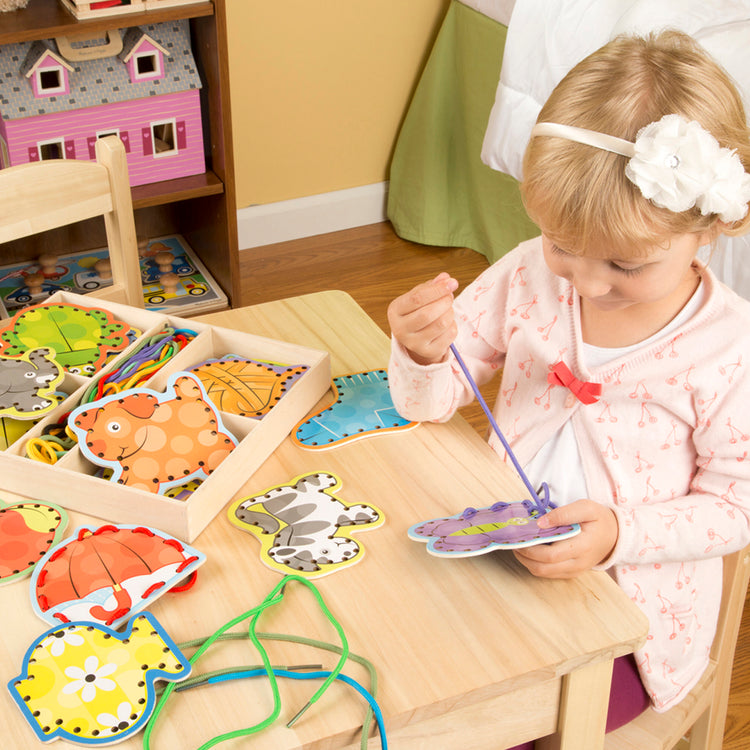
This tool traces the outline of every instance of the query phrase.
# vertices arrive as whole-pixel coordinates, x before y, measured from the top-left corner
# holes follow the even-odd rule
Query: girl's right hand
[[[393,335],[418,364],[430,364],[443,361],[457,333],[457,328],[453,312],[453,295],[458,287],[458,282],[444,271],[431,281],[423,283],[395,299],[389,306],[387,311],[389,324]]]

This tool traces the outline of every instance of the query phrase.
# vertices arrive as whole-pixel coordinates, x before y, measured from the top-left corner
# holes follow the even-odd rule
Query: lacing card
[[[213,359],[191,367],[189,371],[195,373],[203,384],[207,394],[221,411],[256,419],[260,419],[271,410],[308,368],[306,365],[284,365],[254,360],[230,354],[218,359]]]
[[[23,502],[4,504],[0,501],[0,585],[28,576],[63,535],[68,521],[68,516],[62,508],[48,503]]]
[[[94,465],[112,469],[111,481],[149,492],[163,494],[168,488],[181,485],[193,478],[206,479],[239,443],[223,424],[220,414],[206,394],[196,375],[180,371],[171,376],[164,394],[144,388],[129,389],[80,406],[71,412],[67,423],[76,435],[82,454]]]
[[[292,440],[303,448],[312,449],[324,449],[373,435],[414,428],[419,423],[405,419],[398,414],[391,397],[386,370],[373,370],[333,378],[332,387],[336,396],[335,403],[297,425],[292,434]]]
[[[364,548],[350,536],[353,532],[375,528],[384,522],[383,512],[369,504],[363,503],[348,505],[333,493],[341,489],[341,480],[333,474],[321,472],[297,477],[289,483],[271,488],[260,494],[234,502],[229,508],[228,517],[232,524],[256,536],[261,544],[261,559],[268,566],[284,574],[294,573],[307,578],[321,577],[358,562],[364,554]]]
[[[579,524],[543,529],[538,528],[537,519],[543,515],[533,503],[527,501],[510,503],[498,502],[488,507],[478,509],[468,508],[461,513],[452,516],[433,519],[416,524],[409,528],[407,534],[412,540],[426,543],[428,552],[436,556],[449,557],[468,557],[487,553],[494,550],[518,548],[556,541],[580,534]]]
[[[117,320],[109,311],[96,308],[84,308],[70,304],[62,303],[28,307],[20,311],[10,319],[0,324],[0,353],[10,357],[18,357],[30,350],[50,347],[55,353],[55,360],[68,372],[90,376],[101,369],[110,356],[123,350],[129,345],[130,326],[125,322]]]
[[[136,613],[149,606],[157,598],[175,588],[183,589],[192,584],[198,567],[205,562],[205,555],[164,532],[145,526],[107,524],[100,527],[80,526],[73,534],[48,551],[33,572],[30,583],[32,605],[37,615],[50,624],[82,620],[98,622],[117,628]]]
[[[9,357],[0,354],[0,416],[21,420],[38,419],[52,410],[60,403],[62,396],[55,391],[66,375],[64,371],[55,359],[55,352],[48,348],[39,348],[24,352],[16,357]]]
[[[61,739],[87,746],[109,745],[124,740],[141,730],[150,718],[156,702],[155,685],[157,681],[178,682],[190,676],[190,664],[157,620],[150,613],[143,613],[129,623],[124,633],[89,622],[70,623],[52,628],[34,640],[24,656],[21,674],[9,681],[8,686],[11,695],[39,740],[46,742]]]
[[[509,549],[547,543],[575,536],[581,532],[580,524],[540,529],[537,522],[540,517],[556,507],[550,498],[549,486],[544,481],[539,491],[535,490],[498,425],[479,388],[454,344],[450,344],[450,349],[490,423],[528,492],[529,498],[519,502],[509,502],[499,501],[488,507],[478,509],[471,507],[456,515],[417,523],[408,529],[407,534],[413,540],[426,543],[428,552],[436,556],[451,557],[464,557],[482,554],[498,549]]]

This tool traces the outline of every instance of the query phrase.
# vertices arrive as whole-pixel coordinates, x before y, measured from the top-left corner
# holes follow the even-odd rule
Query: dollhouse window
[[[160,68],[159,63],[159,55],[155,52],[150,52],[136,55],[135,62],[136,73],[138,77],[146,77],[150,78],[154,76],[154,74],[158,73]]]
[[[123,51],[118,55],[127,68],[131,83],[139,83],[149,81],[154,81],[164,78],[165,73],[164,64],[164,58],[169,55],[168,50],[162,46],[139,28],[133,27],[127,31],[123,40]]]
[[[151,129],[153,148],[153,155],[156,157],[165,156],[177,153],[178,149],[175,124],[174,120],[151,123]]]
[[[63,93],[66,91],[65,80],[62,67],[57,67],[53,68],[41,69],[36,72],[37,80],[37,88],[40,95],[50,95],[58,93]]]
[[[37,144],[40,161],[55,159],[65,159],[65,145],[63,139],[56,139],[54,140],[44,141]]]

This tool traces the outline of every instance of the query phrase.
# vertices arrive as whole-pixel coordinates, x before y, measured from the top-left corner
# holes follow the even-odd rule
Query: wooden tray
[[[162,392],[170,375],[210,359],[232,354],[257,360],[294,365],[305,365],[308,369],[262,420],[221,412],[223,422],[239,441],[239,445],[185,501],[130,488],[95,476],[97,469],[75,448],[53,465],[30,459],[24,454],[27,440],[41,434],[45,426],[59,422],[64,415],[76,406],[92,379],[79,375],[67,375],[61,389],[70,394],[59,406],[0,454],[0,489],[48,502],[117,523],[132,523],[155,527],[191,543],[329,389],[331,382],[330,358],[329,353],[254,335],[79,295],[59,291],[44,304],[67,303],[83,307],[105,309],[141,332],[141,337],[157,334],[166,325],[195,331],[196,337],[143,386]],[[106,366],[94,379],[120,365],[135,346],[136,342]]]

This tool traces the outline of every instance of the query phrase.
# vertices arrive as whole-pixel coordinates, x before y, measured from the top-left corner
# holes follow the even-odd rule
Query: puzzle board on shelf
[[[169,235],[150,239],[140,258],[141,275],[146,309],[153,311],[172,310],[181,315],[199,314],[228,307],[227,297],[182,235]],[[29,262],[0,266],[0,316],[6,317],[23,308],[42,302],[57,291],[65,291],[82,294],[110,285],[112,281],[101,265],[109,259],[106,247],[93,250],[62,255],[56,257],[44,256]],[[161,278],[168,273],[173,274],[172,283],[165,286]]]
[[[58,291],[45,305],[88,313],[89,326],[99,331],[94,316],[121,321],[120,329],[134,331],[135,339],[113,353],[108,362],[66,371],[62,389],[67,395],[56,407],[0,451],[0,489],[91,515],[112,523],[135,524],[157,528],[190,544],[301,420],[329,390],[331,380],[330,353],[256,335],[75,294]],[[191,491],[178,487],[158,494],[101,477],[101,470],[75,442],[53,464],[27,457],[27,446],[46,437],[51,428],[57,428],[78,405],[92,403],[82,397],[105,383],[113,372],[133,363],[147,342],[164,334],[165,329],[190,330],[191,337],[177,354],[130,392],[146,389],[161,395],[144,397],[143,404],[160,401],[180,377],[197,378],[188,371],[196,365],[233,355],[251,360],[291,365],[304,369],[285,394],[260,419],[232,410],[227,404],[217,412],[236,441],[236,447]],[[26,320],[27,313],[19,313],[12,319],[0,322],[0,343],[6,342],[17,355],[25,342],[32,349],[31,320]],[[140,406],[127,416],[140,429],[152,417]],[[168,462],[171,452],[157,453],[147,459]],[[123,403],[122,418],[114,420],[124,429],[127,404]],[[13,328],[14,320],[21,320],[24,329]],[[185,421],[169,419],[169,428]],[[76,326],[82,333],[91,333],[82,325]],[[169,471],[165,487],[173,485]],[[185,434],[177,438],[185,446]]]

